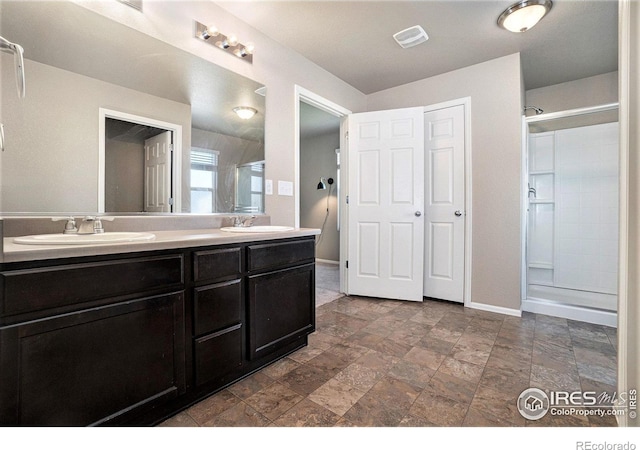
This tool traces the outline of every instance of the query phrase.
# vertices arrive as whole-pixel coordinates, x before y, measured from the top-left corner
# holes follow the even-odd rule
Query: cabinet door
[[[249,277],[248,289],[249,329],[249,355],[252,360],[272,352],[314,331],[315,327],[315,264],[308,264],[302,266]]]
[[[184,306],[183,293],[179,292],[134,300],[6,327],[0,330],[0,425],[52,425],[75,426],[115,422],[126,413],[139,411],[146,406],[156,405],[185,391],[184,332]]]

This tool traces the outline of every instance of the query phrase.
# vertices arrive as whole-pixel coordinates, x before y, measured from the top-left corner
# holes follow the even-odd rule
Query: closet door
[[[465,196],[465,171],[464,164],[465,140],[464,105],[460,105],[425,113],[425,228],[424,251],[425,256],[424,275],[424,296],[458,302],[464,302],[464,282]]]

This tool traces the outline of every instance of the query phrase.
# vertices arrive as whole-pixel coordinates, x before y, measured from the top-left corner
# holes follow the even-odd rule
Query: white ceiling
[[[587,77],[617,70],[617,0],[555,0],[549,15],[528,32],[515,34],[499,28],[496,23],[499,14],[516,0],[458,0],[386,1],[281,1],[222,1],[216,3],[273,39],[291,48],[366,94],[411,82],[517,52],[521,52],[525,89],[532,89]],[[409,49],[401,49],[392,38],[393,33],[420,24],[430,36],[428,42]]]

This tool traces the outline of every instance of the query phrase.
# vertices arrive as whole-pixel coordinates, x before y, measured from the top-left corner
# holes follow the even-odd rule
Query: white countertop
[[[153,240],[136,242],[127,242],[81,245],[33,245],[17,244],[13,242],[13,237],[4,238],[3,243],[4,247],[3,258],[4,263],[64,258],[128,253],[159,250],[176,249],[205,246],[252,242],[316,235],[321,234],[319,229],[300,228],[289,231],[285,231],[261,233],[238,233],[222,231],[218,229],[206,229],[159,231],[148,231],[156,236]]]

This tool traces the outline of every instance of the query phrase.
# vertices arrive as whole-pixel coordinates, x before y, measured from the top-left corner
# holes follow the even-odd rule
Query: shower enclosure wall
[[[544,120],[541,116],[528,123],[527,174],[526,199],[527,208],[525,292],[522,310],[537,312],[612,326],[616,326],[618,266],[618,180],[619,163],[617,111],[612,117],[610,110],[608,115],[596,115],[563,116],[561,120]]]

